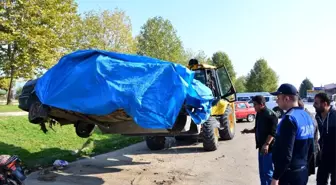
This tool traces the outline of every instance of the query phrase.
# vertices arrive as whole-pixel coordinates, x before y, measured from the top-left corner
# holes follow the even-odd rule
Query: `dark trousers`
[[[336,178],[335,171],[336,169],[335,162],[334,162],[331,160],[322,160],[319,165],[318,167],[317,174],[317,185],[328,185],[328,180],[330,175],[331,182],[330,180],[330,185],[336,185]]]
[[[287,170],[282,176],[279,180],[279,185],[307,185],[308,181],[308,169],[306,168],[302,168],[304,169],[291,170]]]

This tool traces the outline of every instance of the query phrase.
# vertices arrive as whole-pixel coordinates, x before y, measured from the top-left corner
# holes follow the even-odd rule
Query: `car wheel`
[[[251,114],[247,116],[247,121],[249,122],[253,122],[255,119],[255,115]]]
[[[145,139],[147,146],[150,150],[161,150],[165,148],[165,144],[166,138],[163,136],[146,136]]]
[[[36,101],[30,106],[28,114],[28,118],[29,122],[33,123],[34,124],[39,124],[45,122],[47,118],[47,114],[46,111],[43,106],[39,101]]]
[[[75,128],[77,136],[81,137],[82,138],[87,138],[91,136],[94,130],[95,126],[96,125],[88,123],[82,122],[77,122],[79,123],[75,124]]]

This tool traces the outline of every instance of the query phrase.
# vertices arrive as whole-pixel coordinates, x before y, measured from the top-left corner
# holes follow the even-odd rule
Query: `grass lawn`
[[[0,113],[3,112],[14,112],[23,111],[17,107],[19,106],[17,105],[0,105]]]
[[[119,149],[138,142],[143,141],[142,137],[130,137],[118,135],[102,135],[97,128],[95,132],[90,138],[81,138],[76,135],[73,125],[62,126],[57,125],[53,127],[55,131],[47,127],[48,131],[45,135],[40,129],[40,126],[29,123],[26,116],[18,116],[16,117],[0,117],[0,154],[19,155],[25,165],[29,169],[34,170],[39,167],[50,166],[57,159],[73,161],[80,157],[100,154]],[[79,150],[78,154],[73,154],[75,150]]]

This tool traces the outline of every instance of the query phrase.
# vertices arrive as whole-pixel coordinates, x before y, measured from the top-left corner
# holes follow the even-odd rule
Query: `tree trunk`
[[[6,104],[8,105],[12,103],[12,95],[13,83],[15,72],[15,68],[13,64],[14,64],[15,45],[13,46],[10,44],[9,43],[7,53],[10,64],[10,82],[7,95],[7,102]]]
[[[14,68],[15,67],[11,66],[10,73],[10,81],[8,90],[7,99],[7,105],[10,105],[12,102],[12,91],[13,87],[14,73]]]

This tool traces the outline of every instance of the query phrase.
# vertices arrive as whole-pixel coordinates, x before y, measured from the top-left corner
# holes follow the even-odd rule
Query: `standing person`
[[[336,177],[335,173],[336,167],[336,159],[335,161],[336,155],[336,133],[335,135],[336,127],[336,111],[334,107],[330,106],[330,100],[327,95],[328,94],[322,93],[318,93],[314,99],[314,107],[316,111],[316,119],[318,123],[320,135],[320,139],[319,141],[321,149],[320,158],[317,174],[317,185],[327,185],[328,183],[329,175],[331,175],[331,180],[330,185],[336,185]]]
[[[317,121],[316,121],[314,116],[308,109],[304,107],[304,103],[300,97],[299,99],[299,103],[298,101],[299,107],[305,108],[304,109],[310,116],[313,120],[314,122],[314,155],[309,160],[308,170],[309,172],[309,176],[315,174],[315,169],[317,165],[318,155],[320,150],[318,140],[318,126]]]
[[[274,174],[273,175],[272,185],[306,185],[308,181],[308,160],[313,156],[314,128],[314,124],[312,119],[306,111],[298,105],[298,91],[292,84],[283,84],[276,90],[278,91],[270,94],[277,96],[277,103],[282,110],[286,110],[286,112],[278,126],[273,151]]]
[[[261,185],[270,185],[272,180],[273,171],[272,154],[272,149],[276,132],[276,128],[278,121],[276,114],[265,106],[265,98],[262,96],[256,96],[252,98],[255,109],[257,113],[256,115],[255,126],[252,130],[247,129],[243,129],[242,133],[255,133],[256,147],[258,150],[259,176],[260,176]]]

